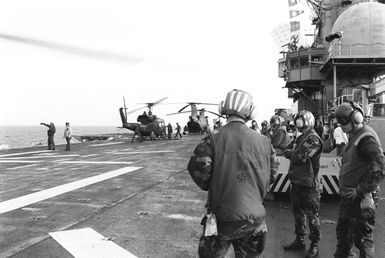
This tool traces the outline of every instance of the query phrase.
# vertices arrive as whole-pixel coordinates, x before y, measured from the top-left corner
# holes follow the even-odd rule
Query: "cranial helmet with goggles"
[[[256,119],[257,110],[253,104],[253,100],[251,94],[247,92],[242,90],[234,89],[227,94],[225,101],[221,101],[218,106],[218,110],[220,114],[228,116],[233,115],[240,117],[246,121]]]
[[[335,111],[335,116],[337,120],[337,122],[343,126],[347,125],[350,121],[351,122],[355,125],[362,123],[363,123],[364,119],[364,113],[361,107],[356,103],[351,101],[352,102],[345,102],[338,106],[336,110]]]
[[[278,115],[273,115],[270,120],[270,124],[273,128],[274,127],[282,126],[284,122],[284,118]]]
[[[302,131],[300,132],[313,128],[315,124],[315,119],[312,113],[312,112],[305,110],[301,110],[296,116],[294,120],[295,124],[299,131]]]

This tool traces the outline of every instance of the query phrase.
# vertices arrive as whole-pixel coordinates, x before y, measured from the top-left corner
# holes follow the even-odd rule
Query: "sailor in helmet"
[[[377,190],[381,181],[385,175],[385,159],[381,145],[376,132],[369,126],[364,123],[364,113],[361,107],[357,103],[351,102],[341,104],[335,111],[335,116],[343,131],[349,135],[349,141],[345,147],[339,174],[339,184],[341,200],[340,210],[336,228],[337,238],[337,249],[334,255],[337,258],[347,257],[351,254],[351,250],[354,242],[360,253],[359,257],[381,257],[375,255],[374,246],[374,231]]]
[[[256,111],[251,95],[244,91],[235,89],[228,93],[225,100],[219,104],[219,113],[227,117],[227,124],[220,128],[209,133],[196,147],[189,161],[188,170],[194,182],[203,190],[208,191],[207,214],[202,221],[204,228],[200,241],[198,251],[200,257],[224,257],[232,244],[236,253],[246,257],[257,257],[262,253],[266,239],[267,228],[265,222],[266,211],[263,204],[263,200],[271,183],[275,180],[278,164],[275,151],[267,137],[256,133],[246,125],[247,121],[255,119]]]
[[[278,115],[273,115],[270,120],[271,132],[270,136],[272,144],[275,149],[278,156],[281,156],[291,141],[285,125],[284,124],[284,118]]]
[[[306,219],[308,220],[310,233],[309,236],[311,243],[305,257],[309,258],[314,257],[318,257],[319,252],[318,245],[321,235],[319,215],[320,201],[320,184],[318,174],[320,166],[320,159],[322,151],[322,140],[317,134],[314,129],[315,120],[313,115],[310,111],[302,110],[295,118],[294,122],[299,131],[302,133],[288,148],[283,155],[290,160],[290,164],[288,174],[291,183],[290,192],[290,197],[292,204],[292,209],[295,221],[295,231],[296,237],[294,241],[288,245],[284,246],[284,250],[296,250],[305,248],[306,224]]]

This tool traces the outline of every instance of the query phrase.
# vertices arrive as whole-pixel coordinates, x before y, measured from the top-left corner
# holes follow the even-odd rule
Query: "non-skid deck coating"
[[[201,136],[186,136],[179,140],[159,140],[133,144],[129,141],[72,144],[70,152],[64,151],[65,146],[58,146],[56,151],[48,151],[43,148],[34,148],[0,151],[0,207],[10,201],[15,202],[13,208],[0,214],[0,257],[74,257],[70,248],[78,248],[75,252],[92,255],[92,251],[101,247],[114,249],[138,257],[197,257],[197,244],[201,229],[199,224],[204,211],[206,193],[202,191],[193,183],[186,170],[187,163],[195,145],[199,142]],[[303,257],[305,252],[284,252],[282,246],[294,239],[294,224],[287,195],[273,200],[266,200],[267,213],[268,237],[265,250],[261,258]],[[337,198],[322,198],[320,217],[322,222],[321,257],[331,258],[336,244],[335,229],[338,212],[339,202]],[[384,192],[381,192],[381,198],[376,215],[376,248],[378,257],[385,257],[385,233]],[[83,232],[87,234],[104,236],[103,241],[90,242],[89,237],[80,237],[66,232]],[[66,236],[65,242],[56,241],[51,235]],[[40,195],[50,190],[50,195],[40,199],[29,198]],[[22,204],[16,201],[27,198],[31,201]],[[62,186],[73,186],[63,191],[59,192]],[[88,184],[81,184],[96,178],[100,179]],[[109,177],[115,171],[126,172]],[[227,257],[234,257],[231,249]]]

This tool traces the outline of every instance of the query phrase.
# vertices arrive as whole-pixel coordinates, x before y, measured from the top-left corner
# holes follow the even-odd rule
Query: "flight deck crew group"
[[[233,246],[236,257],[259,257],[264,249],[267,234],[266,211],[263,202],[270,185],[274,182],[278,167],[277,153],[290,160],[288,175],[290,182],[290,196],[294,218],[295,240],[282,248],[287,251],[305,249],[306,221],[309,225],[309,232],[310,245],[304,257],[320,257],[319,242],[321,238],[321,229],[319,216],[320,204],[320,189],[319,172],[323,141],[315,130],[315,119],[311,111],[301,110],[294,119],[294,124],[300,133],[289,145],[286,132],[278,115],[272,117],[269,130],[266,120],[262,124],[261,133],[255,133],[254,128],[247,128],[246,122],[255,118],[255,108],[250,94],[241,90],[232,90],[227,95],[225,100],[219,104],[219,113],[227,117],[227,124],[209,133],[195,148],[188,164],[188,170],[192,179],[202,190],[207,191],[206,214],[202,220],[203,229],[198,248],[199,257],[225,257],[229,247]],[[335,116],[342,130],[349,138],[345,146],[339,178],[341,202],[339,216],[336,227],[337,243],[334,258],[351,258],[353,245],[360,251],[359,258],[375,257],[373,236],[377,192],[379,183],[385,176],[385,158],[377,135],[372,128],[365,124],[363,110],[353,102],[343,104],[336,109]]]

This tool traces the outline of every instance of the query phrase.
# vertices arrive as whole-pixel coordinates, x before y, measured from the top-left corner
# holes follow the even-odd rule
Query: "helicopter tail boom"
[[[130,130],[135,131],[135,127],[139,124],[137,123],[129,123],[128,124],[127,119],[124,113],[123,108],[120,108],[119,110],[122,122],[122,127],[127,129]]]

